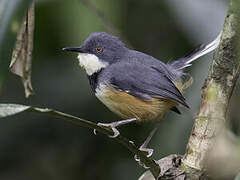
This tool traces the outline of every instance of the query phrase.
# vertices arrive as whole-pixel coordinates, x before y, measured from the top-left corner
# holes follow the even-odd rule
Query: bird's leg
[[[139,150],[144,151],[148,153],[147,156],[148,157],[152,156],[153,152],[153,149],[147,148],[147,147],[149,143],[156,131],[157,131],[158,127],[155,127],[150,133],[146,140],[144,142],[140,147]]]
[[[139,148],[140,151],[143,151],[147,153],[147,157],[151,157],[153,153],[153,149],[147,148],[148,145],[153,136],[157,130],[159,126],[157,126],[159,125],[155,126],[153,130],[152,130],[147,138],[144,142]],[[134,158],[138,163],[139,161],[139,164],[145,167],[145,165],[143,165],[140,161],[139,157],[136,155],[135,154]]]
[[[111,128],[114,134],[111,136],[108,137],[113,138],[114,138],[118,136],[120,134],[118,130],[117,131],[116,127],[126,124],[130,123],[137,120],[135,119],[137,118],[133,118],[131,119],[123,120],[110,123],[99,123],[96,125],[100,126],[107,127]],[[94,129],[94,133],[96,136],[96,129]]]

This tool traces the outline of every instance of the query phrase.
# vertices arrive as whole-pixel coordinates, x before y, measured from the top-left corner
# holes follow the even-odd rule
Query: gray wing
[[[169,99],[181,104],[186,107],[189,107],[185,101],[185,99],[177,88],[167,75],[152,66],[146,66],[142,64],[138,63],[122,62],[118,62],[120,63],[115,64],[107,68],[109,69],[107,74],[109,75],[110,83],[116,88],[122,91],[124,91],[138,98],[145,100],[150,100],[154,97],[160,98]]]

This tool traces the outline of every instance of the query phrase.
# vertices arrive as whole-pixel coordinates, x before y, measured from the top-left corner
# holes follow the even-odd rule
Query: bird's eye
[[[103,52],[103,48],[101,47],[97,47],[96,50],[98,53],[102,53]]]

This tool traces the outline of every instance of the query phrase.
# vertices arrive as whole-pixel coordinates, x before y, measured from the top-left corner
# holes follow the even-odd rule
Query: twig
[[[98,126],[97,124],[87,120],[68,114],[58,111],[52,109],[44,108],[38,108],[30,106],[21,105],[15,104],[0,104],[0,118],[9,116],[14,115],[18,113],[25,112],[32,112],[36,113],[45,114],[59,118],[60,118],[76,125],[92,129],[96,129],[97,131],[106,135],[113,135],[113,133],[111,129],[105,128],[101,126]],[[156,178],[157,178],[160,172],[160,168],[159,167],[155,162],[155,161],[150,158],[148,158],[144,152],[140,151],[133,141],[131,141],[124,137],[120,135],[115,138],[113,138],[113,140],[124,146],[130,151],[134,154],[135,154],[140,158],[141,162],[147,166],[154,176]]]

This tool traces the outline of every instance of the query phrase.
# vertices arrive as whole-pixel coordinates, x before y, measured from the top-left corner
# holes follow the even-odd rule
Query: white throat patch
[[[85,69],[87,74],[90,76],[91,75],[103,68],[104,68],[109,65],[108,64],[108,63],[101,62],[101,60],[96,56],[92,54],[84,53],[79,53],[78,57],[79,61],[79,65]]]

